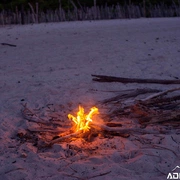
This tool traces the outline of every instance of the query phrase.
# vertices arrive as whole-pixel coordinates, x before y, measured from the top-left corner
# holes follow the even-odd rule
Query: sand
[[[34,179],[38,180],[83,179],[96,179],[100,180],[119,179],[124,180],[131,179],[136,180],[166,179],[169,172],[180,164],[180,139],[177,133],[168,134],[132,136],[128,138],[117,137],[111,138],[97,138],[92,142],[86,142],[81,139],[71,142],[57,143],[51,148],[40,151],[34,146],[32,142],[21,142],[17,137],[18,131],[24,131],[27,127],[27,121],[23,118],[21,113],[22,105],[26,103],[31,109],[36,109],[53,104],[57,111],[59,106],[59,112],[63,111],[65,115],[61,118],[67,119],[66,114],[77,108],[78,104],[81,104],[88,108],[96,102],[114,96],[108,91],[118,91],[126,89],[150,87],[164,90],[180,86],[176,85],[158,85],[151,84],[147,85],[141,84],[102,83],[94,82],[92,80],[91,74],[98,74],[105,75],[141,78],[175,79],[180,77],[180,18],[157,18],[155,19],[143,19],[121,20],[69,22],[18,26],[8,26],[0,27],[0,43],[7,43],[17,45],[14,47],[0,44],[0,164],[0,179],[7,180],[30,180]]]

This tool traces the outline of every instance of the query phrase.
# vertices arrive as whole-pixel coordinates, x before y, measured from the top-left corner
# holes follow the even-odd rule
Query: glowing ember
[[[94,114],[98,114],[99,112],[98,113],[98,108],[94,107],[91,108],[90,112],[86,115],[84,111],[84,108],[80,106],[79,107],[79,111],[77,113],[77,117],[74,116],[70,114],[68,114],[68,118],[71,119],[74,123],[75,121],[75,131],[83,130],[83,132],[85,132],[89,130],[90,129],[89,124],[91,121],[92,123],[92,119],[91,119]]]

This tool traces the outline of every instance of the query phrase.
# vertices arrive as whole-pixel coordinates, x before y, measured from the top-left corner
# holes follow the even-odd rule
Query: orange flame
[[[92,117],[94,114],[98,114],[99,112],[98,113],[98,108],[94,107],[91,108],[90,112],[86,115],[84,111],[84,108],[81,106],[79,106],[79,112],[78,110],[77,115],[76,117],[70,114],[68,114],[68,118],[72,120],[75,124],[75,131],[83,130],[83,132],[89,131],[90,128],[89,123],[92,122]]]

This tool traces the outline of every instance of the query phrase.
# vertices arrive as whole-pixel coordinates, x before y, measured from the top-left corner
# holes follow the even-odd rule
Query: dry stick
[[[36,114],[29,109],[27,108],[27,104],[22,104],[23,108],[24,107],[21,111],[23,117],[27,120],[31,122],[38,123],[45,125],[51,125],[66,126],[70,124],[65,123],[67,124],[59,123],[54,123],[49,121],[48,123],[45,119],[40,118],[37,114]]]
[[[67,139],[71,138],[76,137],[84,132],[81,130],[78,131],[74,133],[69,134],[64,136],[62,136],[56,139],[51,141],[48,145],[52,145],[59,142],[64,141],[66,139]],[[97,128],[101,130],[101,127],[103,127],[104,126],[104,130],[108,130],[106,129],[111,128],[105,125],[100,125],[102,126],[100,127],[100,126],[96,124],[93,125],[92,123],[92,127],[96,127],[96,129],[97,129],[96,125],[97,126],[99,127]],[[119,123],[111,123],[117,127],[121,126],[121,124]],[[110,130],[107,131],[114,131],[113,128]],[[117,130],[116,128],[115,130]]]
[[[82,180],[87,180],[101,176],[107,175],[108,174],[112,172],[110,171],[107,172],[98,174],[99,175],[89,176],[91,177],[82,178],[77,176],[71,175],[64,173],[63,174],[70,177],[76,178]]]
[[[37,121],[33,120],[33,116],[37,117],[37,115],[31,111],[31,110],[27,108],[27,103],[21,105],[24,107],[21,111],[22,114],[24,118],[33,122],[35,122]],[[39,122],[37,122],[37,123],[38,123]]]
[[[106,175],[112,172],[110,171],[107,172],[98,174],[98,175],[91,176],[86,179],[89,179],[96,178],[97,177]]]
[[[56,133],[63,133],[67,131],[68,129],[63,128],[59,129],[60,128],[56,129],[34,129],[28,128],[27,130],[31,132],[37,132],[38,133],[43,132]]]
[[[175,124],[180,124],[180,121],[177,120],[178,118],[179,116],[180,118],[180,111],[174,111],[176,112],[171,111],[173,112],[166,112],[159,115],[154,115],[153,117],[153,115],[148,117],[150,120],[151,118],[151,120],[147,122],[148,121],[144,121],[144,123],[142,120],[141,124],[148,125],[148,124],[152,124],[161,123],[159,122],[164,123],[170,121],[174,121],[176,120],[178,121],[174,124],[177,125]]]
[[[27,108],[26,104],[22,106],[24,106],[24,109],[22,110],[21,111],[23,117],[27,120],[31,122],[44,124],[45,125],[49,124],[51,123],[45,122],[46,121],[42,119],[37,116],[37,115]]]
[[[168,93],[180,90],[180,88],[174,88],[176,89],[171,89],[161,92],[151,95],[145,98],[140,100],[140,104],[147,105],[152,103],[152,104],[157,102],[153,102],[154,99],[158,97],[166,95]],[[176,96],[172,98],[169,98],[170,101],[177,100],[178,100],[179,96]],[[112,114],[116,113],[115,114],[121,110],[122,112],[122,109],[118,109],[112,112]],[[161,102],[168,101],[168,98],[166,98],[161,100],[163,101]],[[137,100],[132,100],[130,101],[129,101],[131,104],[135,102]],[[130,106],[126,106],[126,108],[130,108]],[[127,100],[126,103],[128,103],[128,102]],[[112,97],[111,99],[113,99]],[[107,101],[106,99],[105,101]]]
[[[63,136],[51,141],[48,145],[50,145],[50,146],[54,144],[65,140],[66,139],[72,138],[77,136],[83,133],[83,132],[84,131],[80,130],[78,131],[74,133],[73,133]]]
[[[91,79],[94,81],[103,82],[114,82],[129,83],[148,83],[163,84],[180,84],[180,80],[170,80],[154,79],[146,79],[130,78],[116,77],[112,76],[96,75],[94,75],[93,74],[91,75],[96,78]]]
[[[116,100],[128,98],[135,97],[141,94],[152,93],[160,92],[160,90],[152,89],[136,89],[135,91],[128,93],[125,92],[124,94],[120,93],[122,94],[115,96],[115,97],[103,100],[102,103],[108,103],[114,101],[118,101]]]
[[[33,7],[30,2],[29,4],[28,2],[28,6],[29,5],[32,12],[32,15],[33,23],[37,22],[36,21],[36,15]]]
[[[173,88],[175,89],[171,89],[161,92],[158,93],[150,96],[140,101],[146,102],[145,101],[151,100],[160,96],[163,96],[170,92],[172,92],[180,90],[180,88]]]
[[[105,124],[107,125],[105,126],[112,127],[122,127],[122,123],[116,122],[109,122]]]
[[[16,47],[16,45],[7,43],[1,43],[1,45],[5,45],[13,47]]]
[[[56,124],[54,123],[52,124],[51,122],[47,122],[46,120],[39,117],[29,109],[27,108],[27,104],[22,104],[24,108],[24,109],[21,110],[22,115],[24,118],[30,122],[39,123],[45,125],[61,125],[57,123]]]
[[[74,175],[70,175],[65,173],[62,174],[69,177],[80,179],[78,180],[88,180],[86,178],[82,178]]]
[[[160,132],[158,131],[153,130],[149,130],[137,128],[121,128],[113,127],[109,127],[105,125],[93,123],[92,122],[90,126],[96,129],[101,131],[103,130],[109,132],[116,132],[120,134],[132,134],[136,133],[145,134],[159,134]],[[169,133],[169,131],[167,130],[162,130],[161,129],[161,133]]]
[[[14,168],[16,169],[11,169],[3,173],[6,174],[11,173],[11,172],[19,170],[26,170],[23,168]],[[1,174],[0,173],[0,175],[1,175]]]
[[[180,95],[175,96],[171,97],[170,97],[158,99],[146,100],[148,101],[141,102],[141,104],[149,106],[153,106],[154,105],[155,107],[159,106],[159,103],[162,107],[164,102],[165,103],[167,104],[168,102],[170,106],[178,106],[180,103],[180,102],[178,102],[180,99]]]
[[[157,149],[161,149],[164,150],[165,149],[170,151],[175,154],[176,157],[178,157],[178,156],[175,151],[166,147],[161,146],[157,145],[152,145],[153,147]],[[151,148],[149,147],[140,147],[144,149],[145,148]]]

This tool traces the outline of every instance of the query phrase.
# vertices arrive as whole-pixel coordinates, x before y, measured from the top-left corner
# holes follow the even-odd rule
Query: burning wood
[[[26,132],[31,132],[33,134],[37,134],[38,138],[36,138],[45,141],[45,146],[50,146],[56,143],[64,141],[68,141],[74,139],[81,138],[89,140],[99,135],[102,137],[119,136],[127,138],[131,135],[140,134],[167,134],[171,133],[172,128],[176,128],[180,123],[179,119],[180,117],[180,95],[178,95],[180,88],[176,88],[165,91],[153,90],[151,89],[122,91],[120,95],[115,97],[108,100],[103,101],[99,102],[99,106],[102,110],[105,105],[106,108],[109,107],[108,113],[102,117],[97,107],[92,107],[88,113],[86,113],[83,107],[79,105],[78,111],[75,116],[67,113],[67,117],[71,120],[68,123],[66,117],[64,121],[58,122],[58,118],[55,122],[50,120],[46,120],[42,118],[32,110],[28,109],[26,105],[23,106],[22,114],[24,118],[28,120],[32,124],[37,123],[39,126],[39,128],[33,128],[28,126],[28,131]],[[138,93],[140,95],[148,93],[155,93],[149,96],[149,95],[144,98],[134,100],[129,103],[129,98],[138,97]],[[104,120],[104,122],[98,123],[96,114]],[[171,126],[171,128],[167,128],[166,125]],[[176,130],[178,134],[179,132],[178,127]],[[154,126],[155,122],[159,126]],[[115,103],[113,102],[117,99],[118,101]],[[130,120],[128,125],[127,120]],[[118,121],[114,122],[116,118]],[[121,105],[123,102],[123,106]],[[175,93],[172,95],[170,94]]]
[[[94,114],[98,114],[99,112],[98,113],[98,108],[94,107],[92,107],[90,112],[86,115],[84,111],[84,108],[81,106],[79,106],[79,111],[77,113],[77,117],[72,116],[74,115],[68,114],[68,118],[72,120],[73,122],[74,120],[75,126],[75,130],[76,132],[79,131],[83,130],[81,131],[85,132],[88,131],[90,128],[89,123],[92,122],[92,117]]]
[[[89,113],[87,114],[86,115],[83,107],[79,105],[79,112],[78,110],[77,115],[76,117],[71,114],[68,114],[68,118],[74,122],[74,126],[72,128],[73,133],[63,136],[62,135],[62,134],[56,139],[52,141],[51,141],[49,145],[51,145],[58,142],[63,141],[63,140],[71,138],[76,137],[90,130],[91,126],[89,125],[93,120],[92,121],[92,116],[99,113],[98,108],[96,107],[92,107]]]

